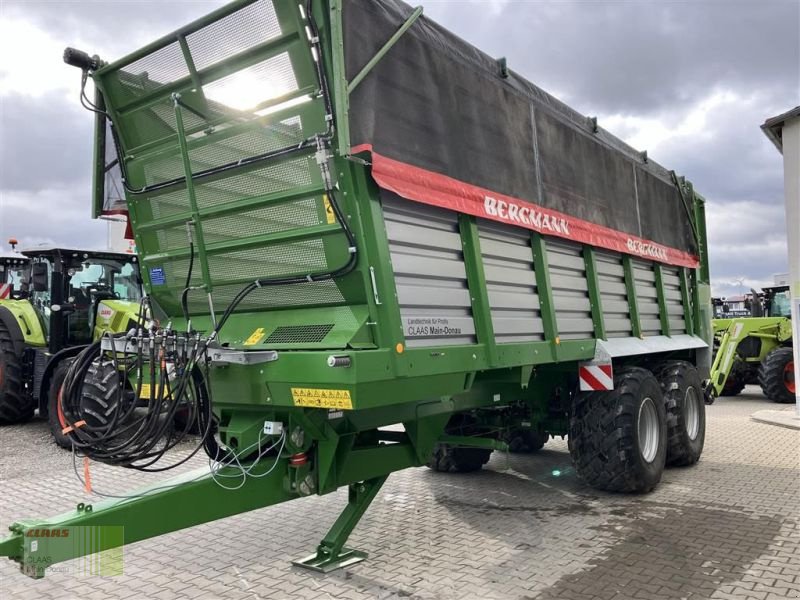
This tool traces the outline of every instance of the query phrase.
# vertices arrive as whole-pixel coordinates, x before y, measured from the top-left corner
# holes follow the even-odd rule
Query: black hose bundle
[[[117,337],[116,341],[126,340],[125,344],[136,343],[136,353],[119,358],[118,353],[101,349],[102,341],[90,345],[78,355],[67,373],[61,393],[60,406],[66,433],[77,451],[94,460],[144,471],[163,471],[186,462],[203,446],[210,457],[219,456],[219,449],[215,437],[216,430],[210,395],[197,357],[202,350],[198,337],[181,339],[175,331],[151,337]],[[183,440],[196,425],[201,439],[193,452],[179,462],[163,467],[152,467],[165,453]],[[183,410],[183,419],[178,418]]]
[[[354,270],[357,263],[356,239],[339,205],[328,162],[335,126],[330,90],[325,71],[318,27],[312,14],[312,0],[307,0],[306,11],[318,82],[326,113],[327,131],[296,145],[191,174],[195,180],[316,147],[318,163],[331,209],[347,241],[348,257],[343,265],[325,271],[296,276],[260,278],[244,286],[229,303],[211,333],[205,339],[191,331],[180,333],[170,330],[143,329],[144,318],[141,312],[138,331],[125,337],[125,352],[101,350],[101,341],[91,345],[78,355],[65,377],[61,403],[66,432],[79,452],[93,460],[145,471],[163,471],[185,463],[202,447],[214,461],[220,455],[210,393],[208,387],[207,350],[238,306],[251,292],[262,287],[319,282],[341,278]],[[164,467],[154,468],[153,464],[184,438],[194,422],[200,430],[200,443],[188,457]],[[127,193],[135,196],[183,184],[186,176],[136,189],[130,187],[123,159],[119,163]],[[194,260],[194,246],[190,239],[190,266],[180,304],[188,325],[189,321],[188,297]],[[188,419],[183,428],[173,426],[179,410],[189,410],[196,418]],[[101,402],[93,402],[91,390],[97,382],[104,395]],[[139,399],[145,382],[149,387],[146,407],[140,406]],[[124,156],[115,127],[111,129],[118,156]],[[112,119],[102,108],[90,104],[86,108]],[[85,69],[81,90],[83,98],[87,73]],[[129,385],[134,369],[136,386]]]

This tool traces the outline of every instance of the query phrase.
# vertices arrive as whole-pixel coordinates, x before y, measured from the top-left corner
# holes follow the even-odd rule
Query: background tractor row
[[[58,393],[71,360],[87,345],[107,332],[115,333],[126,332],[136,325],[140,310],[141,286],[136,255],[78,250],[51,247],[25,251],[15,258],[1,259],[9,261],[3,270],[14,287],[13,292],[0,300],[0,425],[18,423],[30,420],[38,409],[41,418],[47,418],[55,440],[61,447],[70,447],[69,440],[61,433],[64,426],[58,410]],[[13,273],[8,265],[13,260]]]
[[[766,397],[778,403],[790,403],[795,401],[794,359],[792,348],[792,331],[789,286],[776,286],[763,289],[762,295],[753,290],[749,316],[713,319],[716,351],[707,393],[716,396],[733,396],[739,394],[747,384],[759,383]]]

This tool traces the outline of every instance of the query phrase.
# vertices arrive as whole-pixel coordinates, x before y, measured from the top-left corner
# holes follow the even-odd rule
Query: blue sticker
[[[151,285],[158,286],[165,285],[166,281],[165,273],[163,267],[151,267],[150,270],[150,279]]]

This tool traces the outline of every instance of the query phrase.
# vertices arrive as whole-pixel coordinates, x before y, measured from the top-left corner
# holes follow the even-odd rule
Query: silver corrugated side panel
[[[657,288],[655,284],[655,275],[653,263],[634,259],[632,265],[634,281],[638,303],[641,331],[643,336],[653,336],[661,334],[661,327]]]
[[[382,193],[382,204],[403,327],[408,347],[436,346],[477,343],[459,231],[457,213],[403,200],[387,193]]]
[[[606,335],[610,338],[628,337],[632,335],[632,330],[621,254],[604,251],[596,250],[595,254],[596,258],[599,284],[599,291],[604,315]]]
[[[582,247],[577,244],[557,239],[546,239],[547,258],[551,284],[553,291],[553,302],[555,309],[558,334],[561,339],[585,339],[594,337],[594,326],[592,318],[584,260],[582,256]]]
[[[543,324],[541,318],[530,237],[530,232],[524,229],[480,219],[478,225],[481,250],[495,339],[497,343],[536,341],[543,340]]]
[[[404,332],[409,347],[469,344],[477,342],[458,223],[456,212],[407,201],[385,191],[381,195],[385,222]],[[541,341],[544,336],[530,230],[478,218],[477,224],[491,318],[496,344]],[[595,337],[582,245],[548,236],[545,241],[558,333],[562,339],[589,339]],[[595,249],[599,288],[607,338],[612,339],[631,338],[632,330],[622,254]],[[634,258],[632,266],[643,337],[662,336],[654,263]],[[669,323],[672,336],[686,333],[678,267],[661,265]]]
[[[680,286],[680,280],[678,267],[662,265],[662,279],[664,284],[665,298],[670,330],[671,335],[686,333],[686,327],[683,302]]]

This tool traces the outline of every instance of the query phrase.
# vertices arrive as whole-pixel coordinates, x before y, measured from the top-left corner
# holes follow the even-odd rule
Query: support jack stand
[[[386,480],[389,475],[384,475],[361,483],[351,484],[349,488],[347,505],[318,547],[316,553],[297,561],[293,561],[293,565],[318,572],[325,573],[363,561],[367,557],[367,553],[344,547],[345,542]]]

